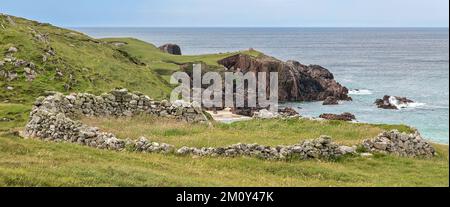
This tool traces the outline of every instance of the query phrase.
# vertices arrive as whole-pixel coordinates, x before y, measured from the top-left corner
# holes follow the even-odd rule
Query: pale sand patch
[[[215,121],[226,123],[230,123],[239,121],[243,121],[252,119],[252,117],[245,116],[233,114],[230,109],[228,109],[218,111],[215,113],[212,111],[207,111],[207,113],[209,113]]]

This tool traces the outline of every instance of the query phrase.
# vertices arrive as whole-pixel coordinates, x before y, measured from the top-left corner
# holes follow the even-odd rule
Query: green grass
[[[16,128],[20,128],[25,126],[27,119],[28,121],[28,116],[31,109],[31,107],[26,105],[20,104],[4,104],[0,103],[0,133],[3,132],[7,132]]]
[[[333,140],[341,144],[354,145],[360,144],[363,139],[374,137],[384,130],[397,129],[407,132],[413,132],[409,127],[402,125],[383,125],[355,124],[347,122],[337,121],[318,121],[291,119],[293,120],[256,120],[237,122],[230,124],[215,123],[212,127],[202,124],[193,124],[181,122],[174,120],[157,118],[148,115],[144,115],[131,118],[83,118],[82,121],[88,125],[98,127],[104,131],[113,133],[122,138],[127,138],[136,139],[142,136],[146,137],[153,141],[168,143],[180,147],[184,146],[201,147],[207,147],[212,146],[216,147],[225,146],[238,143],[257,143],[272,146],[297,144],[302,140],[318,138],[321,135],[329,135],[333,137]]]
[[[202,158],[180,157],[172,155],[147,154],[105,151],[67,143],[48,143],[36,140],[25,140],[12,136],[0,135],[0,186],[445,186],[449,187],[448,154],[448,146],[437,145],[439,156],[430,160],[378,155],[372,158],[349,157],[334,162],[322,161],[266,161],[254,158]]]

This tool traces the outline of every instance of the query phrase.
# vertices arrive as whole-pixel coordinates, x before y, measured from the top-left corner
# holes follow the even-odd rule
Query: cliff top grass
[[[245,54],[257,57],[264,54],[255,50],[250,50],[215,54],[193,55],[174,55],[161,52],[159,48],[152,44],[132,38],[106,38],[101,40],[115,45],[118,50],[128,54],[134,59],[140,60],[151,68],[160,75],[163,76],[166,81],[170,81],[170,76],[175,72],[180,70],[180,65],[191,63],[203,63],[209,66],[210,69],[219,70],[223,68],[218,63],[219,60],[238,54]]]

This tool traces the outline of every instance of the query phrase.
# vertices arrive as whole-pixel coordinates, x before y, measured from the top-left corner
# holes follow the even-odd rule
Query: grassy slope
[[[107,38],[101,40],[108,42],[119,42],[128,43],[125,45],[117,47],[119,50],[124,51],[132,56],[132,57],[140,60],[151,67],[155,71],[159,74],[164,77],[165,80],[169,81],[172,74],[180,69],[180,65],[186,63],[197,63],[202,62],[208,65],[212,69],[218,69],[222,68],[217,64],[218,60],[240,53],[247,54],[254,56],[262,55],[262,53],[253,50],[245,51],[233,52],[217,54],[195,55],[185,55],[181,56],[173,55],[165,53],[161,53],[159,49],[153,45],[136,39],[130,38]]]
[[[65,92],[85,92],[98,93],[109,91],[114,87],[124,87],[146,93],[155,98],[166,98],[170,90],[170,86],[157,74],[147,66],[135,64],[126,56],[109,44],[91,38],[80,33],[51,26],[19,18],[13,18],[16,25],[7,24],[6,17],[0,15],[0,23],[6,27],[0,29],[0,59],[2,59],[10,46],[18,47],[19,52],[13,55],[17,58],[36,63],[38,75],[37,79],[31,82],[26,82],[23,73],[23,67],[17,68],[10,66],[3,68],[8,71],[16,71],[20,76],[19,80],[10,82],[0,79],[0,101],[20,102],[27,103],[32,101],[45,91],[52,90]],[[56,52],[56,56],[49,57],[48,61],[43,62],[42,56],[51,46]],[[48,35],[48,42],[40,41],[34,37],[33,30],[37,33]],[[57,69],[63,73],[63,77],[59,80],[55,75]],[[64,87],[68,82],[73,87],[67,91]],[[6,86],[14,86],[14,91],[5,90]]]
[[[46,143],[41,141],[20,139],[12,132],[16,129],[24,126],[33,100],[47,90],[56,90],[65,92],[63,86],[70,81],[69,73],[77,81],[73,83],[73,88],[66,92],[77,91],[99,93],[115,87],[124,87],[144,92],[156,98],[166,97],[170,89],[166,82],[171,72],[177,70],[180,64],[191,62],[203,62],[214,68],[217,60],[235,53],[195,56],[175,56],[159,52],[153,45],[134,39],[118,39],[96,40],[79,33],[13,17],[16,26],[9,25],[4,16],[0,16],[0,23],[6,28],[0,27],[0,56],[11,46],[19,47],[19,52],[14,56],[29,61],[33,61],[38,67],[39,77],[32,82],[25,82],[23,75],[19,80],[11,82],[0,81],[0,102],[8,99],[9,103],[0,103],[0,117],[10,121],[0,120],[0,186],[449,186],[448,146],[436,145],[440,155],[432,160],[401,158],[390,156],[377,156],[369,159],[352,157],[333,162],[313,161],[296,161],[284,162],[266,161],[250,158],[237,158],[233,159],[211,158],[194,159],[190,157],[181,157],[152,154],[125,153],[102,151],[72,144],[59,143]],[[314,138],[321,134],[332,135],[338,142],[351,144],[356,143],[361,139],[376,134],[382,129],[397,128],[409,130],[403,126],[354,125],[342,122],[278,121],[254,121],[237,123],[230,125],[216,125],[212,128],[196,125],[187,125],[164,120],[152,120],[147,117],[138,117],[126,123],[122,120],[86,119],[84,121],[97,124],[103,128],[117,132],[119,136],[128,136],[134,138],[144,134],[154,140],[166,141],[178,145],[204,146],[209,145],[221,146],[238,142],[255,142],[263,144],[290,144],[306,138]],[[49,36],[49,44],[34,40],[30,28]],[[51,45],[58,54],[44,63],[41,56]],[[103,41],[120,41],[127,42],[127,46],[117,47]],[[56,67],[65,74],[61,81],[55,78]],[[4,90],[7,85],[16,88],[12,92]],[[242,51],[255,56],[260,54],[255,51]],[[7,70],[23,70],[23,68],[15,69],[6,67]],[[142,61],[145,65],[133,63]]]

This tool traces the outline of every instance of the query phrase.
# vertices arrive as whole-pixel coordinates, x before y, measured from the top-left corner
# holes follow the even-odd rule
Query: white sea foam
[[[390,104],[394,105],[395,106],[399,109],[412,108],[418,108],[422,107],[426,105],[425,103],[416,102],[406,103],[400,103],[398,99],[396,97],[392,96],[389,99]]]
[[[353,89],[355,90],[350,90],[349,93],[349,95],[371,95],[372,93],[372,91],[365,89]]]

